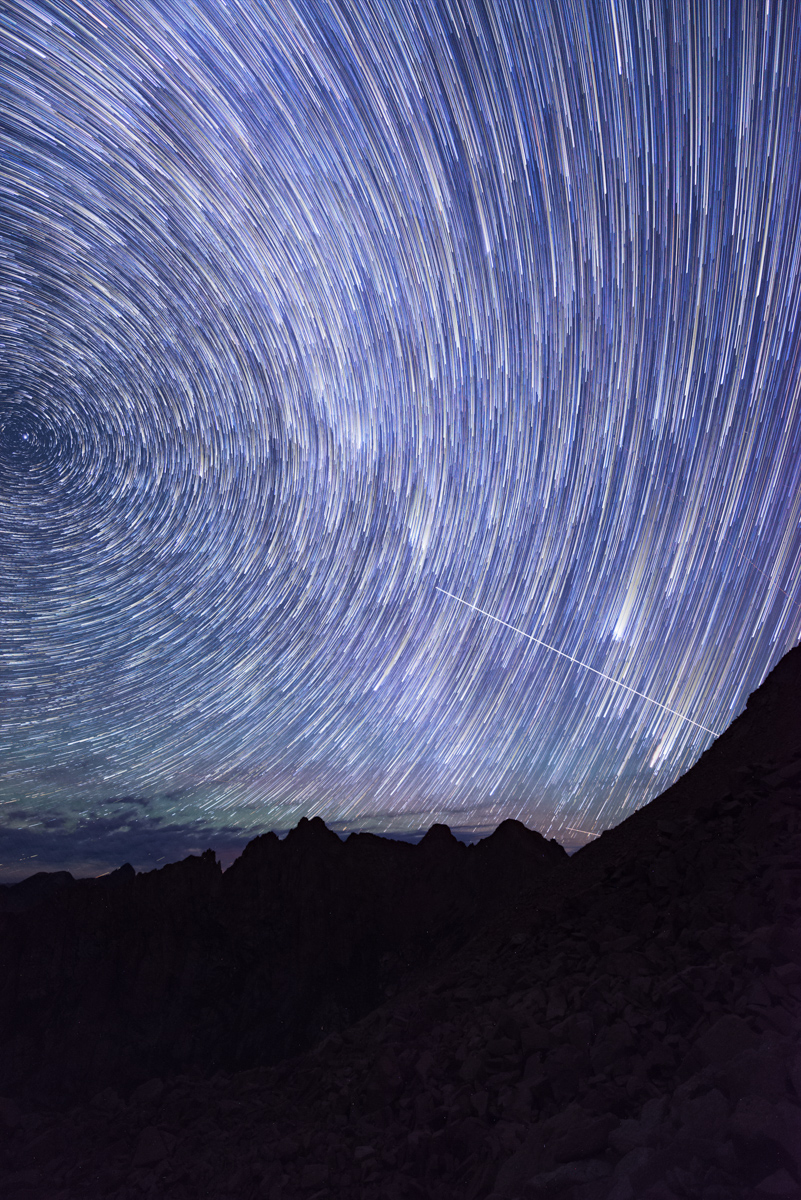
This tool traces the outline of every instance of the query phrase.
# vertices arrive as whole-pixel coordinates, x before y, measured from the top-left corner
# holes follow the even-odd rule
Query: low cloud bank
[[[16,812],[14,824],[6,824],[0,833],[0,883],[14,883],[40,871],[68,870],[76,877],[101,875],[129,861],[137,871],[147,871],[212,848],[226,868],[258,831],[248,832],[233,826],[220,827],[196,821],[185,823],[172,822],[143,811],[148,801],[127,797],[107,801],[113,810],[89,814],[70,829],[65,818],[59,814],[40,816],[37,824],[17,823],[30,814]]]

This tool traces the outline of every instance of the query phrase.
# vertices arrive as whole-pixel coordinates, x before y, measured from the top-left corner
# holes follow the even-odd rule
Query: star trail
[[[669,786],[728,724],[801,629],[801,19],[796,5],[575,2],[188,0],[35,3],[10,0],[3,12],[0,315],[0,818],[5,872],[51,864],[144,865],[320,815],[334,828],[411,834],[437,821],[475,834],[512,815],[566,843],[600,832]]]

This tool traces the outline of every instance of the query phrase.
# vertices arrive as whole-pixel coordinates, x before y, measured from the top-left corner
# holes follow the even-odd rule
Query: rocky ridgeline
[[[801,655],[796,649],[780,663],[741,716],[683,780],[632,818],[522,890],[513,890],[467,941],[453,912],[440,911],[438,931],[454,945],[447,957],[407,962],[398,992],[354,1024],[330,1034],[311,1050],[272,1065],[204,1078],[200,1071],[166,1072],[135,1087],[107,1086],[88,1102],[61,1109],[34,1097],[0,1102],[7,1138],[3,1197],[54,1200],[224,1197],[319,1200],[545,1200],[750,1200],[801,1196],[801,708]]]
[[[327,1033],[346,1027],[383,1002],[411,966],[429,962],[463,944],[488,912],[499,911],[530,880],[544,877],[568,860],[563,848],[511,820],[474,847],[458,842],[444,826],[434,826],[417,846],[359,833],[344,842],[316,818],[303,821],[282,841],[272,833],[255,839],[224,875],[212,851],[138,876],[129,865],[99,880],[74,881],[68,873],[36,876],[0,895],[0,962],[0,1093],[57,1103],[89,1097],[106,1086],[129,1089],[152,1077],[196,1067],[205,1073],[271,1064],[311,1046]]]

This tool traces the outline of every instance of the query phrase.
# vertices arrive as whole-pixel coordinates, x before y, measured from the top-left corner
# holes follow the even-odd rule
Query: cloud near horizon
[[[39,813],[39,824],[28,824],[31,813],[22,811],[4,819],[0,835],[0,883],[14,883],[39,871],[67,870],[77,877],[101,875],[128,862],[138,871],[147,871],[212,848],[226,867],[242,851],[249,840],[259,832],[247,833],[233,826],[214,827],[201,821],[171,822],[157,815],[142,813],[149,801],[136,797],[115,797],[99,803],[98,807],[105,805],[126,806],[103,813],[94,811],[84,814],[75,823],[60,812]]]

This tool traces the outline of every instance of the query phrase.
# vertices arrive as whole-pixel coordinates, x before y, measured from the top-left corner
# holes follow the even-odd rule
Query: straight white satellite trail
[[[435,585],[435,589],[450,598],[480,614],[504,626],[519,635],[557,654],[620,687],[716,737],[717,733],[683,714],[621,682],[566,653],[517,628],[488,612]]]

